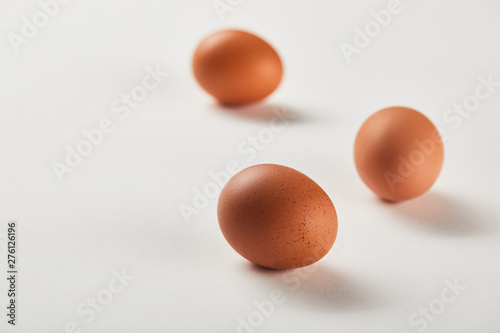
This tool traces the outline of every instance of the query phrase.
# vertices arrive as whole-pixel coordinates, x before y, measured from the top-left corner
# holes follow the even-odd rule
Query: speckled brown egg
[[[307,176],[289,167],[271,164],[263,164],[250,167],[241,171],[231,178],[221,192],[218,203],[217,211],[220,228],[226,240],[236,252],[253,263],[264,267],[276,269],[290,269],[306,266],[316,262],[326,255],[334,244],[338,227],[336,210],[331,200],[322,188]]]

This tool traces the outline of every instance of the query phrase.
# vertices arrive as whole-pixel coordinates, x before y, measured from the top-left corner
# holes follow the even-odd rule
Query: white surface
[[[446,279],[466,285],[466,290],[431,323],[425,332],[500,332],[500,316],[499,152],[500,88],[455,130],[442,118],[445,111],[474,92],[479,76],[500,78],[500,5],[497,0],[463,1],[402,1],[403,11],[348,65],[338,46],[343,41],[352,43],[355,28],[370,22],[370,11],[385,8],[388,1],[244,1],[221,22],[210,1],[104,1],[72,0],[16,55],[8,42],[7,32],[20,30],[21,19],[39,10],[36,1],[1,1],[0,72],[0,188],[1,234],[9,220],[19,220],[20,282],[18,327],[7,327],[2,310],[1,332],[64,332],[67,322],[76,321],[83,332],[237,332],[238,317],[246,318],[255,311],[254,301],[269,300],[272,290],[282,290],[285,300],[253,332],[418,332],[409,322],[410,315],[442,295]],[[196,189],[211,181],[209,172],[220,172],[231,159],[245,166],[261,163],[280,163],[294,168],[313,178],[331,196],[339,214],[339,234],[335,247],[323,261],[309,268],[292,272],[275,272],[258,269],[233,252],[218,230],[215,199],[187,224],[179,212],[179,204],[190,204]],[[445,165],[432,191],[417,199],[397,205],[383,204],[363,184],[356,173],[352,155],[353,138],[362,122],[374,111],[390,105],[407,105],[422,111],[447,133]],[[190,69],[191,54],[199,41],[208,33],[224,27],[240,27],[259,34],[273,44],[283,58],[286,73],[281,86],[264,104],[240,111],[223,111],[196,85]],[[117,129],[60,184],[50,164],[64,159],[67,145],[74,147],[83,138],[81,130],[96,127],[104,116],[114,120]],[[158,64],[171,74],[126,120],[121,120],[109,109],[112,102],[141,82],[147,67]],[[250,161],[236,150],[241,143],[268,126],[268,119],[251,119],[243,114],[268,114],[273,107],[285,107],[297,117]],[[135,278],[89,323],[75,309],[89,297],[95,297],[113,279],[113,270],[124,270]],[[6,283],[2,278],[0,304],[6,303]],[[1,256],[5,259],[5,239],[1,242]],[[3,258],[0,267],[5,272],[6,264]]]

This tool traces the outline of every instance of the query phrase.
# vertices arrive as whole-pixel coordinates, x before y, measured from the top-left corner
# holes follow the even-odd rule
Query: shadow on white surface
[[[402,221],[411,224],[414,228],[448,236],[469,236],[487,233],[493,229],[493,225],[487,223],[484,219],[484,214],[476,214],[478,208],[473,206],[468,202],[459,198],[437,192],[429,192],[420,197],[408,201],[397,203],[381,200],[388,209],[403,217]]]
[[[263,122],[267,122],[276,119],[281,123],[287,122],[292,123],[303,123],[311,120],[311,117],[305,113],[301,112],[297,109],[284,104],[283,105],[263,102],[258,102],[252,104],[240,106],[228,105],[217,103],[212,106],[214,110],[234,117],[238,117]]]
[[[307,267],[291,270],[282,271],[265,268],[249,263],[248,267],[251,272],[260,278],[266,281],[270,286],[282,291],[287,303],[288,301],[299,302],[301,306],[308,307],[316,311],[359,311],[369,309],[377,306],[378,301],[367,285],[351,275],[339,270],[331,268],[323,264],[319,263]]]

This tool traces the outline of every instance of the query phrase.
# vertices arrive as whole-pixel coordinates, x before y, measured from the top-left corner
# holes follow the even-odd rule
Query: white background
[[[244,0],[221,21],[210,0],[191,1],[121,0],[72,0],[16,53],[7,38],[9,32],[20,33],[24,18],[41,10],[36,1],[0,0],[0,233],[5,233],[8,220],[19,221],[19,270],[18,327],[6,325],[6,280],[0,282],[1,332],[64,333],[66,324],[75,321],[83,332],[236,332],[239,316],[245,320],[257,310],[253,302],[269,300],[272,290],[282,290],[285,299],[253,332],[417,332],[408,317],[438,298],[446,287],[444,280],[457,281],[467,288],[427,327],[426,332],[500,332],[500,294],[499,157],[500,87],[455,129],[442,117],[449,108],[474,93],[480,75],[500,82],[500,3],[496,0],[460,1],[400,0],[403,9],[379,35],[348,64],[339,47],[340,42],[353,43],[356,26],[362,28],[371,20],[370,11],[384,9],[389,1],[294,1]],[[230,249],[219,230],[216,215],[216,198],[187,224],[178,209],[181,204],[191,205],[195,191],[211,181],[209,172],[221,172],[232,159],[244,167],[261,163],[281,163],[305,173],[326,190],[338,210],[339,230],[337,242],[327,257],[312,267],[287,273],[258,269]],[[434,187],[424,196],[401,204],[387,204],[376,198],[359,179],[353,163],[353,141],[360,124],[373,112],[391,105],[406,105],[421,111],[446,133],[444,169]],[[218,107],[196,84],[190,66],[194,48],[206,34],[228,26],[249,30],[268,40],[282,56],[286,72],[278,90],[265,103],[235,110]],[[82,130],[95,128],[106,117],[114,120],[115,130],[60,183],[50,164],[64,161],[67,146],[75,147],[83,138]],[[110,103],[142,82],[147,67],[158,65],[171,75],[124,121],[111,111]],[[274,108],[286,109],[296,117],[252,160],[238,152],[238,146],[268,126]],[[76,308],[106,288],[114,272],[124,270],[135,278],[88,324]],[[6,241],[1,239],[1,270],[6,271]],[[298,277],[298,288],[290,281]]]

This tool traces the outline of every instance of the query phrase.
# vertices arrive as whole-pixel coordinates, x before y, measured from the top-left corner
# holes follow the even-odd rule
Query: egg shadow
[[[376,306],[377,300],[373,293],[373,290],[369,291],[366,281],[361,282],[356,278],[346,273],[336,269],[333,269],[319,263],[307,267],[289,270],[273,270],[249,263],[249,270],[258,277],[266,280],[270,287],[276,288],[282,291],[287,300],[292,300],[296,302],[300,302],[303,306],[308,307],[315,311],[359,311]]]
[[[393,202],[381,200],[386,207],[397,215],[404,217],[404,221],[416,229],[422,230],[442,235],[451,236],[467,236],[486,233],[492,230],[492,225],[487,223],[484,219],[478,216],[484,216],[484,214],[476,214],[478,208],[471,205],[466,201],[456,197],[436,192],[429,192],[422,196],[414,199],[402,202]]]
[[[239,117],[261,122],[268,122],[277,118],[280,122],[295,123],[303,123],[312,119],[307,117],[297,109],[283,104],[271,104],[263,102],[259,102],[246,105],[232,105],[220,103],[217,103],[212,106],[214,110],[233,117]]]

